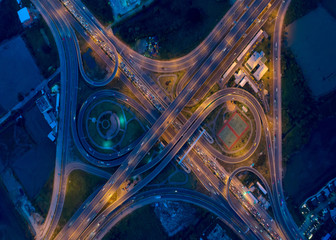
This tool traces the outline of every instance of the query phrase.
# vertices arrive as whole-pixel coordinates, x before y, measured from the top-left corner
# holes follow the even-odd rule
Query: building
[[[270,207],[270,203],[261,195],[259,195],[258,199],[262,204],[262,205],[266,210]]]
[[[31,21],[31,18],[28,10],[27,7],[23,7],[25,8],[20,9],[17,13],[19,17],[21,23],[25,23],[29,21],[30,19]]]
[[[249,196],[254,202],[254,204],[258,203],[258,201],[252,193],[248,191],[247,193]]]
[[[261,62],[255,73],[252,75],[259,81],[268,70],[268,68],[265,64]]]
[[[52,107],[46,95],[43,95],[43,96],[36,100],[36,104],[41,113],[44,113],[52,109]]]
[[[267,192],[262,185],[258,182],[257,183],[258,188],[263,192],[264,196],[265,194],[266,196]]]
[[[240,70],[236,73],[234,73],[235,81],[236,84],[239,84],[240,82],[245,76],[244,72],[241,70]]]
[[[247,69],[251,72],[259,63],[260,61],[264,56],[264,52],[263,51],[259,52],[261,53],[255,52],[253,54],[248,60],[245,65]]]
[[[241,81],[239,84],[239,86],[244,87],[247,82],[248,81],[246,75]]]
[[[48,135],[48,137],[53,143],[56,139],[55,132],[53,131],[51,131]]]
[[[44,112],[43,114],[45,119],[50,127],[53,129],[57,126],[56,119],[56,118],[52,111],[48,111],[50,112]]]

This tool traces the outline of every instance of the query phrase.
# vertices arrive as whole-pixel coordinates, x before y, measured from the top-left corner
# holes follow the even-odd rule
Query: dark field
[[[288,197],[293,198],[293,202],[298,206],[308,197],[314,194],[330,180],[335,177],[336,161],[335,162],[336,150],[336,126],[335,124],[336,118],[329,118],[331,119],[326,119],[318,123],[317,127],[313,130],[312,135],[307,145],[304,146],[303,149],[293,155],[287,165],[284,181],[284,188]]]
[[[32,239],[27,231],[27,229],[24,229],[24,223],[15,209],[14,206],[11,201],[8,197],[5,187],[0,182],[0,200],[1,198],[0,205],[0,240],[25,240]]]
[[[10,0],[2,0],[4,1],[0,1],[0,19],[1,17],[0,26],[0,43],[4,40],[14,36],[21,32],[23,29],[20,22],[17,14],[16,11],[20,9],[16,1]]]
[[[183,1],[177,0],[161,0],[155,2],[146,9],[138,14],[116,25],[113,29],[115,35],[131,46],[134,46],[137,40],[143,38],[150,36],[154,36],[158,37],[159,47],[159,58],[166,59],[175,58],[187,54],[204,40],[214,27],[225,14],[231,5],[229,0],[210,0],[206,1],[200,0],[187,0]]]

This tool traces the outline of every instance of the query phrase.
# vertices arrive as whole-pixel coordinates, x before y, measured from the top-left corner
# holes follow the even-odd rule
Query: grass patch
[[[314,121],[317,117],[318,111],[316,107],[316,103],[312,96],[305,80],[303,74],[292,53],[288,48],[283,48],[281,65],[282,67],[282,105],[283,131],[283,151],[284,161],[288,160],[290,154],[299,149],[309,138],[311,130],[314,125]]]
[[[169,176],[175,172],[175,167],[170,163],[151,181],[149,185],[154,184],[161,184],[167,181]]]
[[[176,183],[183,182],[186,180],[186,176],[184,172],[180,171],[178,171],[170,178],[170,182]]]
[[[44,77],[46,78],[53,74],[59,66],[59,58],[58,54],[57,47],[52,34],[49,28],[44,19],[40,18],[39,21],[35,22],[30,28],[26,29],[22,36],[29,50],[34,57],[35,61],[41,72]]]
[[[46,218],[50,205],[53,189],[54,171],[50,174],[50,175],[47,181],[43,187],[33,201],[33,205],[34,205],[41,215],[42,217]]]
[[[115,35],[131,46],[134,46],[137,40],[151,36],[157,36],[159,41],[159,58],[164,59],[168,59],[178,57],[184,55],[189,52],[197,46],[207,37],[210,32],[231,6],[230,1],[226,0],[219,1],[217,0],[210,0],[205,2],[202,0],[189,0],[185,1],[175,0],[160,0],[153,3],[146,9],[140,13],[130,18],[115,25],[113,29]]]
[[[97,188],[105,183],[106,179],[101,178],[94,175],[92,175],[80,170],[76,170],[71,172],[68,179],[67,186],[66,195],[65,199],[62,213],[59,222],[58,227],[63,227],[67,222],[74,214],[82,204]]]
[[[92,50],[87,42],[77,32],[75,32],[79,44],[83,65],[83,67],[86,74],[93,80],[97,80],[97,81],[101,80],[105,78],[108,72],[108,68],[106,63],[103,60],[96,52]]]
[[[125,147],[136,140],[140,137],[141,137],[144,132],[144,131],[138,121],[134,120],[133,120],[128,123],[127,128],[124,139],[123,140],[121,143],[121,148]]]

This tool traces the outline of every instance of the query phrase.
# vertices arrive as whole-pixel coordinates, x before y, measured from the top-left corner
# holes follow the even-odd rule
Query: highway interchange
[[[32,0],[52,31],[59,52],[61,67],[61,101],[53,193],[49,211],[45,221],[35,239],[51,239],[56,228],[61,215],[65,197],[67,178],[74,166],[69,156],[69,147],[72,140],[85,159],[99,167],[119,166],[115,173],[111,175],[105,185],[82,206],[57,235],[55,239],[101,239],[117,221],[137,208],[156,201],[172,200],[185,201],[202,207],[216,214],[243,239],[303,239],[284,203],[284,196],[282,188],[281,127],[281,74],[280,69],[282,24],[285,13],[290,1],[268,0],[237,0],[205,40],[196,48],[184,57],[167,61],[159,61],[147,58],[135,52],[114,36],[111,30],[106,30],[80,1]],[[116,76],[118,70],[120,79],[138,99],[142,106],[136,101],[119,92],[107,91],[97,92],[86,100],[82,107],[94,99],[107,95],[112,96],[135,109],[152,125],[142,138],[120,153],[112,156],[98,156],[79,140],[81,136],[78,126],[82,120],[77,111],[78,75],[81,74],[86,81],[94,87],[105,86]],[[235,158],[224,156],[211,146],[207,138],[203,136],[188,155],[190,162],[186,163],[207,190],[212,193],[210,197],[187,189],[166,188],[139,192],[149,183],[175,158],[188,141],[200,132],[200,127],[205,118],[218,106],[227,101],[237,101],[245,104],[252,113],[256,124],[254,144],[244,155]],[[267,19],[271,11],[280,6],[274,29],[273,55],[274,69],[273,109],[274,133],[269,130],[269,119],[256,98],[242,89],[228,88],[218,91],[200,104],[188,120],[181,112],[198,95],[201,100],[209,90],[242,51],[266,21],[257,21],[257,19]],[[265,137],[272,182],[270,188],[263,179],[263,183],[272,195],[271,200],[275,217],[274,221],[262,207],[252,206],[263,218],[255,217],[252,209],[249,214],[238,197],[230,197],[229,189],[233,187],[239,190],[231,193],[237,196],[243,192],[242,184],[221,166],[218,162],[237,163],[248,159],[258,148],[263,133]],[[82,66],[81,55],[74,29],[82,36],[92,48],[111,68],[109,75],[102,81],[96,82],[89,79]],[[172,102],[149,75],[148,71],[167,73],[177,72],[184,69],[188,71],[178,84],[176,97]],[[152,169],[150,173],[132,188],[122,195],[112,204],[108,203],[110,198],[129,177]],[[166,144],[161,153],[151,162],[139,168],[137,166],[154,145],[163,140]],[[69,9],[69,2],[77,15],[81,16],[80,21]],[[144,86],[145,90],[139,88],[139,84],[134,84],[134,78]],[[148,94],[154,95],[157,102],[150,101]],[[212,173],[214,168],[221,178]],[[94,34],[87,33],[89,28]]]

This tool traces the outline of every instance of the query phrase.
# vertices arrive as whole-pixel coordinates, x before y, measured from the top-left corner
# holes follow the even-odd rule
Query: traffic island
[[[145,132],[146,120],[134,109],[135,105],[133,107],[127,104],[132,104],[131,99],[125,98],[119,93],[117,97],[112,91],[100,91],[90,96],[83,104],[79,112],[77,125],[78,129],[78,137],[80,143],[89,155],[103,161],[116,159],[121,157],[130,151]]]

